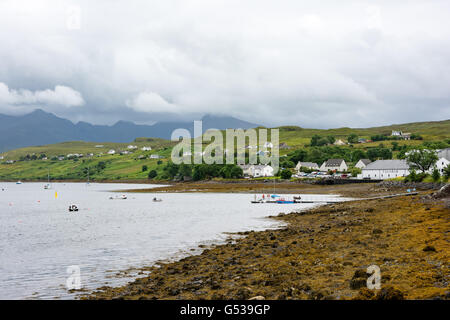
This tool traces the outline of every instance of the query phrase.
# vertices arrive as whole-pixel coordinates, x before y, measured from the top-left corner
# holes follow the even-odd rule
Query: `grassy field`
[[[158,164],[158,159],[149,159],[149,155],[156,154],[162,156],[161,162],[165,162],[170,156],[172,142],[160,139],[149,139],[141,138],[136,141],[128,144],[120,143],[106,143],[68,142],[44,146],[31,147],[14,150],[3,154],[6,159],[18,160],[21,156],[45,154],[49,160],[18,161],[13,164],[0,163],[0,180],[46,180],[49,172],[52,180],[87,180],[89,175],[90,179],[99,181],[104,180],[137,179],[146,179],[150,170],[162,171],[162,164]],[[116,154],[112,155],[107,154],[108,150],[113,149],[117,151],[126,150],[131,143],[139,148],[131,154],[125,155]],[[74,160],[50,160],[54,157],[70,154],[76,153],[85,155],[84,157]],[[140,150],[144,146],[151,147],[152,151],[144,151]],[[142,171],[143,165],[147,166],[148,170]],[[94,153],[93,157],[86,157],[90,153]],[[104,145],[98,149],[95,145]],[[101,168],[100,162],[104,164],[104,168]]]
[[[52,180],[87,180],[88,172],[91,180],[147,180],[149,170],[155,170],[160,174],[164,165],[170,158],[171,150],[175,143],[167,140],[152,138],[137,138],[134,142],[126,143],[114,143],[110,142],[100,143],[77,141],[17,149],[0,154],[4,159],[0,161],[0,180],[46,180],[49,172]],[[284,155],[297,149],[303,148],[310,143],[311,138],[314,134],[326,137],[331,135],[338,139],[346,141],[349,134],[354,133],[360,137],[368,139],[373,135],[389,135],[393,129],[423,136],[423,140],[397,141],[400,146],[405,145],[412,146],[421,144],[425,141],[442,141],[450,138],[450,120],[436,122],[428,122],[394,125],[374,128],[360,129],[343,128],[323,130],[317,129],[308,129],[292,126],[280,127],[280,143],[286,143],[291,149],[280,149],[280,155]],[[387,147],[392,147],[392,141],[383,141],[353,145],[353,148],[361,148],[366,149],[378,146],[381,142]],[[139,148],[129,155],[107,155],[108,150],[113,149],[117,152],[126,150],[129,143]],[[84,154],[84,157],[76,160],[55,160],[55,157],[75,153]],[[28,155],[46,156],[49,160],[16,161]],[[149,159],[150,154],[157,154],[164,157],[158,165],[158,159]],[[151,147],[153,151],[144,151],[140,150],[144,146]],[[14,164],[6,164],[6,160],[16,160]],[[95,155],[91,157],[85,157],[91,153]],[[144,165],[149,169],[142,171]]]
[[[450,138],[450,120],[444,120],[446,121],[412,123],[370,128],[342,128],[322,130],[320,129],[306,129],[292,126],[284,127],[279,127],[280,131],[280,143],[284,142],[293,147],[299,147],[309,143],[312,136],[317,135],[325,137],[329,136],[333,136],[337,139],[342,139],[344,142],[351,133],[357,134],[361,138],[369,139],[374,135],[390,135],[393,130],[401,131],[421,135],[425,141],[441,141]],[[411,140],[409,141],[398,141],[400,145],[416,145],[422,142]],[[376,146],[381,142],[374,142],[363,144],[356,144],[355,147],[367,147]],[[387,145],[391,145],[391,140],[382,142]]]

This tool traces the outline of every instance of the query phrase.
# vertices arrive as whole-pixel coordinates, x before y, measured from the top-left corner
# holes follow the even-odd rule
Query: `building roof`
[[[376,161],[371,163],[366,166],[363,170],[407,170],[409,169],[409,165],[407,164],[406,160],[378,160]]]
[[[325,166],[328,167],[338,167],[345,161],[342,159],[328,159],[330,160],[326,161]]]
[[[317,163],[307,162],[298,162],[297,166],[299,165],[303,167],[319,167]]]
[[[438,152],[438,157],[439,159],[444,158],[450,161],[450,148],[445,148],[447,149],[444,149]]]
[[[256,165],[248,164],[244,165],[240,164],[237,166],[241,167],[243,170],[250,169],[248,168],[254,167],[254,169],[262,169],[268,167],[272,167],[268,165],[260,165],[262,164]]]
[[[365,166],[366,164],[366,166],[372,162],[370,159],[361,159],[358,161],[361,161]]]

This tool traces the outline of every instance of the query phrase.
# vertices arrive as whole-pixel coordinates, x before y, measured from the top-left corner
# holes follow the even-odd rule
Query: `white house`
[[[320,169],[317,163],[307,162],[298,162],[295,168],[298,172],[300,171],[301,167],[307,168],[313,170],[318,170]]]
[[[371,160],[369,159],[360,159],[355,165],[356,168],[362,169],[366,167],[367,165],[371,163]]]
[[[112,149],[108,151],[108,154],[113,155],[116,153],[115,150]]]
[[[254,177],[269,177],[274,175],[274,168],[268,165],[238,165],[242,168],[244,175]]]
[[[69,159],[72,158],[79,158],[83,157],[83,154],[78,154],[74,153],[76,154],[69,154],[65,157]]]
[[[329,171],[335,171],[340,172],[347,171],[348,167],[344,159],[330,159],[326,161],[325,161],[320,168],[320,171],[326,172]]]
[[[279,148],[282,149],[291,149],[291,147],[285,143],[283,142],[279,144]]]
[[[137,146],[133,145],[129,145],[128,144],[127,149],[133,150],[139,148]]]
[[[450,165],[450,148],[448,148],[446,149],[440,150],[437,154],[439,159],[436,163],[435,165],[436,167],[439,171],[442,176],[443,173],[445,168]]]
[[[102,148],[105,146],[103,145],[95,145],[95,148]]]
[[[412,133],[403,133],[402,131],[398,131],[392,130],[391,136],[399,137],[404,139],[405,140],[410,140],[411,134]]]
[[[0,160],[3,160],[4,158],[4,156],[0,156]]]
[[[162,156],[155,154],[153,154],[148,158],[153,159],[157,159],[164,158]]]
[[[269,142],[265,142],[263,146],[265,148],[273,148],[273,143]]]
[[[270,152],[266,150],[261,150],[257,152],[257,155],[260,156],[265,156],[270,154]]]
[[[374,180],[383,179],[390,179],[400,177],[406,177],[409,173],[409,166],[406,160],[378,160],[371,163],[362,169],[362,174],[359,176],[364,179],[376,179]]]
[[[341,146],[346,145],[346,143],[340,139],[339,139],[335,141],[334,144],[335,145]]]
[[[147,147],[145,146],[140,149],[143,151],[150,151],[153,149],[151,147]]]
[[[428,170],[427,169],[427,173],[432,174],[434,168],[438,169],[439,173],[442,175],[445,168],[449,165],[450,165],[450,148],[445,148],[447,149],[437,150],[438,161]],[[407,152],[406,151],[405,155],[408,156],[413,153],[418,151],[416,150],[411,150]],[[425,149],[428,151],[433,151],[431,150]]]

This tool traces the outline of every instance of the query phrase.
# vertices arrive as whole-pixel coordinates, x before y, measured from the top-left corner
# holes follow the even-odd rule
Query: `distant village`
[[[418,169],[407,160],[408,155],[418,151],[413,148],[405,149],[401,159],[393,159],[393,151],[398,145],[397,140],[423,140],[420,135],[395,130],[389,135],[375,135],[370,139],[360,138],[354,134],[350,134],[346,141],[332,137],[312,136],[310,145],[306,149],[316,147],[341,149],[356,144],[364,144],[376,141],[392,140],[393,150],[383,147],[373,147],[366,153],[361,151],[357,152],[356,158],[349,161],[343,158],[335,157],[319,161],[307,161],[302,159],[293,163],[293,159],[306,158],[301,155],[296,158],[296,153],[307,152],[299,149],[290,152],[291,147],[286,142],[281,142],[279,146],[280,150],[290,150],[280,157],[280,171],[276,173],[272,166],[259,164],[237,164],[243,172],[232,177],[260,178],[280,176],[285,179],[289,178],[308,179],[330,178],[339,179],[375,180],[382,180],[406,177]],[[12,164],[18,161],[48,160],[53,161],[63,161],[68,160],[77,161],[83,158],[124,155],[131,155],[137,152],[135,160],[155,159],[160,160],[166,158],[156,152],[149,146],[138,147],[132,144],[120,149],[109,149],[104,145],[98,144],[93,147],[103,150],[97,153],[69,153],[65,155],[53,156],[49,159],[45,154],[34,154],[22,156],[18,159],[7,159],[4,155],[0,155],[0,162],[4,164]],[[450,147],[431,150],[435,155],[431,164],[422,172],[431,175],[436,171],[441,176],[445,174],[445,170],[450,167]],[[273,146],[269,141],[262,146],[245,145],[247,151],[256,151],[257,156],[265,156],[270,155],[270,151]],[[192,156],[192,152],[184,152],[183,156]],[[226,155],[229,150],[225,150]],[[158,164],[163,163],[158,160]]]
[[[298,161],[295,167],[295,172],[292,177],[299,178],[329,178],[369,180],[383,180],[408,177],[407,176],[414,170],[406,159],[378,159],[373,161],[366,158],[361,158],[351,167],[344,159],[336,158],[332,158],[327,160],[320,164],[314,162]],[[435,169],[440,175],[444,175],[444,171],[450,164],[450,148],[435,150],[438,159],[424,172],[431,175]],[[240,165],[243,171],[244,176],[253,178],[262,177],[274,177],[274,169],[269,165]],[[385,140],[422,140],[421,136],[399,131],[392,131],[391,136],[375,136],[373,140],[380,141]],[[369,143],[374,141],[372,140],[360,138],[356,136],[349,136],[349,140],[353,139],[352,143]],[[332,145],[339,146],[344,146],[350,144],[350,142],[345,142],[341,139],[334,140]],[[405,153],[407,155],[416,151],[413,149]],[[266,150],[257,152],[259,154],[267,154]],[[319,141],[320,137],[317,137],[315,141]],[[283,147],[288,147],[285,143]]]
[[[45,154],[38,155],[34,154],[23,156],[16,160],[10,159],[5,159],[5,156],[0,155],[0,161],[3,160],[7,164],[12,164],[17,161],[36,160],[47,160],[58,161],[71,160],[83,158],[101,157],[105,155],[129,155],[133,154],[136,150],[147,151],[152,151],[152,147],[148,146],[141,147],[140,149],[135,145],[128,145],[125,150],[119,149],[110,149],[106,152],[90,153],[85,154],[79,153],[70,153],[65,155],[61,155],[55,156],[49,159]],[[136,158],[141,159],[149,158],[147,159],[164,159],[164,157],[156,153],[153,153],[149,155],[140,155]],[[104,148],[104,145],[95,145],[95,148]]]

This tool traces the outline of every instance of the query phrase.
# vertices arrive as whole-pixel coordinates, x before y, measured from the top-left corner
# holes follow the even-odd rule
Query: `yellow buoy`
[[[56,191],[55,192],[55,199],[56,199],[58,195]]]

